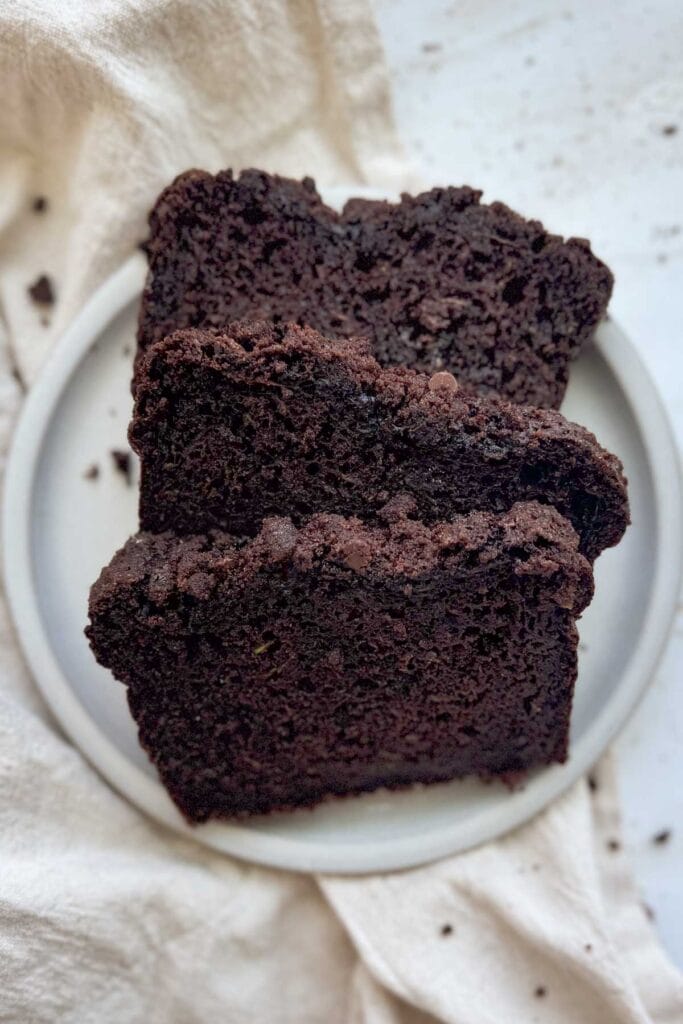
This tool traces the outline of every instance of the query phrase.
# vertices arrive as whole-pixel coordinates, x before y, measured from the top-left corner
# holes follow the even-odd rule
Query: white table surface
[[[637,345],[663,397],[680,443],[683,438],[683,9],[682,0],[603,0],[450,0],[373,0],[392,77],[395,112],[405,149],[427,184],[469,184],[483,189],[486,200],[499,199],[562,234],[588,237],[616,275],[611,312]],[[675,963],[683,965],[683,611],[681,604],[669,646],[644,701],[617,742],[626,850],[662,940]],[[654,844],[653,837],[662,829],[672,830],[667,844]]]

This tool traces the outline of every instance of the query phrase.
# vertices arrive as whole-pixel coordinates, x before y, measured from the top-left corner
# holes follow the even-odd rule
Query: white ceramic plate
[[[132,408],[129,388],[137,307],[145,270],[142,256],[133,258],[98,291],[63,338],[28,399],[16,433],[7,474],[4,531],[7,586],[20,641],[40,689],[67,734],[116,789],[152,817],[208,846],[246,859],[290,869],[354,873],[401,868],[432,860],[496,837],[530,818],[590,767],[623,724],[647,686],[669,630],[677,597],[681,566],[681,493],[676,449],[658,397],[633,347],[613,322],[600,327],[596,345],[576,362],[563,412],[594,430],[603,444],[621,456],[629,478],[633,523],[620,547],[603,553],[596,566],[596,598],[581,621],[580,670],[572,721],[571,756],[567,764],[538,771],[519,792],[468,780],[392,793],[383,792],[325,803],[314,810],[266,817],[239,824],[209,824],[193,829],[184,823],[139,747],[122,686],[94,661],[83,635],[89,587],[111,555],[136,528],[136,491],[114,467],[110,450],[126,448],[126,429]],[[83,473],[96,462],[100,477],[87,480]]]

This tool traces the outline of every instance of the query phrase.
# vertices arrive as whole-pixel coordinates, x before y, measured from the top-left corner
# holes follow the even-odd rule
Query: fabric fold
[[[319,878],[319,883],[375,981],[403,1001],[450,1024],[492,1024],[502,1019],[524,1020],[542,1005],[542,1019],[560,1024],[642,1024],[652,1018],[622,946],[624,935],[615,929],[614,908],[605,895],[605,884],[614,889],[616,862],[625,860],[622,850],[610,852],[605,826],[609,821],[616,836],[620,833],[612,811],[617,801],[610,758],[603,765],[599,816],[594,810],[585,781],[578,784],[533,821],[500,840],[433,865],[397,873],[359,878]],[[656,1005],[683,1007],[683,990],[678,972],[657,971]],[[629,893],[629,927],[639,936],[636,945],[648,959],[645,914]],[[621,865],[618,903],[627,897]],[[631,919],[631,910],[639,917],[640,929]]]

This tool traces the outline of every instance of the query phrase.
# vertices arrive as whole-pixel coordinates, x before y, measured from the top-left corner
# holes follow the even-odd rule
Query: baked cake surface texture
[[[446,371],[431,376],[406,368],[381,367],[360,340],[328,341],[310,328],[249,322],[233,325],[225,335],[189,329],[154,344],[138,368],[135,409],[129,437],[142,465],[140,512],[141,528],[153,532],[204,533],[212,529],[252,535],[268,515],[288,515],[296,522],[319,511],[370,520],[393,495],[409,492],[416,502],[416,516],[428,525],[476,510],[503,512],[521,499],[552,505],[569,519],[579,534],[582,553],[591,559],[620,539],[629,520],[626,484],[619,459],[602,449],[592,434],[553,411],[524,408],[464,391]]]
[[[352,199],[339,214],[323,204],[311,179],[298,182],[248,169],[235,178],[230,170],[214,175],[194,169],[182,174],[161,194],[150,215],[146,249],[150,267],[139,320],[139,344],[141,351],[179,328],[198,327],[222,331],[235,319],[257,319],[310,325],[331,339],[358,335],[370,338],[374,355],[382,365],[406,365],[429,373],[450,370],[465,388],[502,395],[513,402],[544,407],[559,407],[567,384],[569,364],[592,335],[607,306],[612,288],[612,275],[583,239],[564,240],[547,232],[539,222],[525,220],[500,203],[482,204],[481,193],[470,188],[437,188],[414,197],[404,195],[398,204]]]
[[[428,526],[414,519],[416,502],[401,495],[389,503],[373,526],[337,515],[317,514],[296,527],[289,518],[269,518],[255,537],[243,541],[221,532],[206,536],[140,533],[118,552],[92,588],[88,635],[97,659],[125,684],[141,741],[176,804],[190,822],[308,806],[327,796],[448,779],[465,774],[499,775],[565,759],[577,650],[576,619],[592,596],[592,567],[578,551],[579,538],[565,518],[536,503],[518,504],[502,514],[479,512]]]

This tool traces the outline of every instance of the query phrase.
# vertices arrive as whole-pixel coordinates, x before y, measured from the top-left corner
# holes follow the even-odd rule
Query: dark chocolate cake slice
[[[408,498],[396,498],[375,527],[333,515],[315,515],[298,529],[286,517],[267,520],[256,538],[242,542],[225,534],[180,538],[171,533],[135,535],[115,557],[92,588],[88,634],[95,655],[128,689],[128,700],[143,744],[174,801],[191,822],[313,805],[324,797],[476,774],[489,777],[565,760],[577,651],[575,620],[592,597],[592,572],[570,524],[554,510],[534,503],[518,504],[502,515],[478,512],[428,527],[407,517],[415,511]]]
[[[463,387],[500,394],[515,402],[543,407],[559,407],[567,384],[568,367],[604,314],[612,289],[612,273],[592,253],[587,241],[550,235],[539,222],[525,220],[500,203],[481,204],[481,193],[470,188],[437,188],[414,197],[404,195],[398,204],[351,199],[340,215],[323,204],[311,179],[298,182],[248,169],[235,178],[230,170],[214,175],[194,169],[181,175],[162,193],[150,215],[150,232],[146,247],[150,267],[140,315],[139,342],[142,351],[178,328],[197,327],[222,330],[235,319],[261,319],[310,325],[331,338],[359,335],[371,339],[373,352],[381,364],[411,366],[430,373],[445,369],[455,374]]]
[[[154,532],[204,533],[213,528],[252,536],[267,515],[288,515],[296,522],[317,511],[370,519],[395,493],[411,493],[417,504],[418,518],[429,524],[475,510],[504,511],[521,499],[551,504],[570,519],[581,537],[581,549],[590,559],[619,541],[629,520],[626,487],[619,460],[600,447],[592,434],[553,411],[525,408],[465,392],[446,371],[432,376],[401,368],[381,368],[360,341],[327,341],[311,329],[245,323],[233,325],[227,335],[196,331],[180,332],[154,345],[139,367],[136,404],[129,440],[142,459],[140,528]]]

